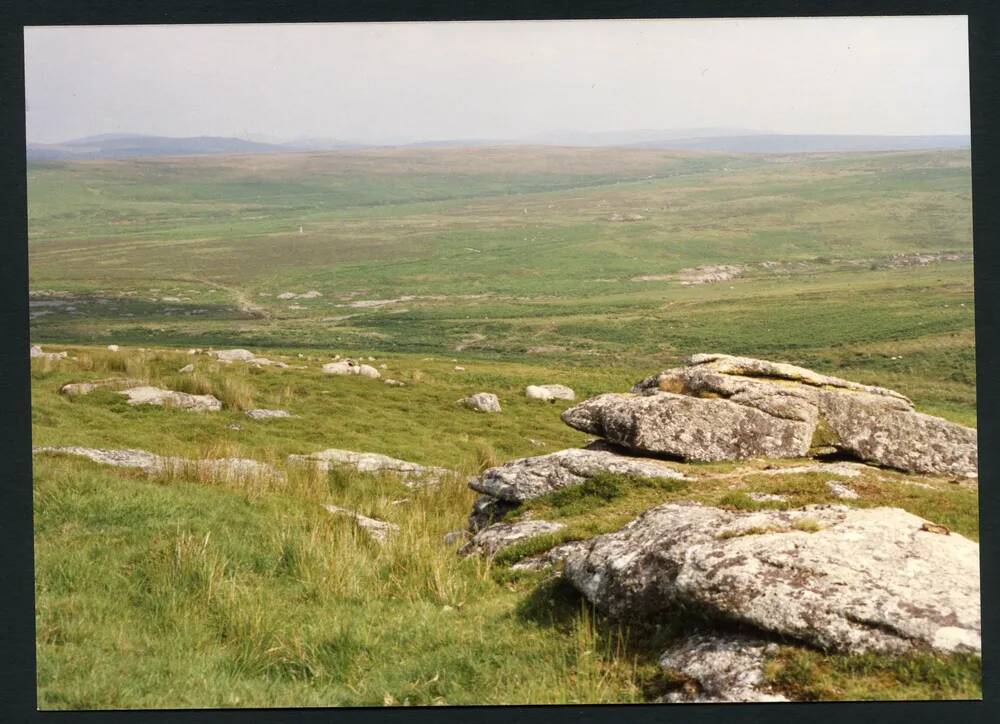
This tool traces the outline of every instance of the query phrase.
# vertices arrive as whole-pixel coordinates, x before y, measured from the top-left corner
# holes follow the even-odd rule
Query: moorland
[[[528,400],[525,385],[560,382],[582,397],[619,390],[696,352],[717,352],[780,360],[904,393],[920,411],[971,427],[977,424],[969,151],[744,155],[613,148],[500,147],[396,149],[219,157],[168,157],[31,163],[28,170],[31,342],[69,356],[32,361],[32,444],[138,449],[195,459],[241,457],[283,466],[287,456],[331,448],[376,452],[458,472],[436,487],[413,492],[391,477],[339,470],[272,481],[219,481],[178,473],[147,475],[64,456],[35,455],[35,546],[39,705],[44,708],[636,702],[653,700],[665,687],[656,655],[691,622],[683,617],[653,634],[605,621],[570,588],[540,572],[510,570],[517,557],[461,558],[441,537],[464,526],[474,497],[466,478],[510,459],[581,446],[590,438],[559,421],[563,405]],[[768,674],[775,688],[801,699],[979,697],[978,656],[836,656],[790,647],[773,657]],[[660,501],[693,500],[740,509],[760,507],[742,493],[763,490],[796,505],[835,500],[815,472],[765,479],[749,473],[692,489],[621,480],[606,489],[537,500],[532,507],[591,534],[606,533]],[[893,505],[978,539],[977,487],[887,473],[866,481],[856,506]],[[218,414],[128,404],[111,388],[76,398],[58,392],[63,383],[122,377],[222,400]],[[382,546],[320,505],[334,503],[401,526],[393,542]],[[319,370],[337,356],[364,359],[403,386]],[[284,368],[222,363],[202,351],[242,347],[290,365]],[[481,390],[498,394],[503,412],[484,415],[455,405],[458,398]],[[247,419],[249,409],[281,407],[295,416],[266,422]]]

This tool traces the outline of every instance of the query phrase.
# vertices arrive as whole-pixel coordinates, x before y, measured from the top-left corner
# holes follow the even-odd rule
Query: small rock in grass
[[[325,374],[346,375],[357,375],[374,379],[380,379],[381,375],[377,369],[368,365],[359,363],[350,359],[337,361],[323,365],[321,369]]]
[[[548,384],[546,385],[530,385],[525,388],[525,395],[530,399],[536,399],[545,401],[566,400],[575,400],[575,392],[570,388],[564,385],[554,384]]]
[[[481,392],[465,397],[460,401],[464,406],[477,411],[492,413],[502,411],[498,397],[492,393]]]
[[[859,494],[847,486],[834,480],[829,480],[826,484],[832,494],[841,499],[850,500],[855,500],[860,498]]]
[[[245,413],[247,417],[256,420],[267,420],[271,419],[293,417],[289,411],[282,409],[265,409],[259,408],[257,409],[251,409]]]
[[[787,502],[787,498],[782,495],[757,492],[750,492],[746,496],[755,502]]]
[[[163,406],[168,405],[175,408],[193,411],[219,411],[222,406],[221,401],[211,395],[196,395],[148,386],[142,386],[123,390],[119,394],[128,397],[128,405],[154,405]]]

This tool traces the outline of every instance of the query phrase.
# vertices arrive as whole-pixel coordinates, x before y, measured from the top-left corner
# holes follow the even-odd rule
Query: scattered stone
[[[405,386],[405,383],[398,380],[393,379],[389,378],[384,379],[384,384],[397,387]]]
[[[465,371],[465,367],[457,365],[455,365],[454,368],[455,371]]]
[[[30,349],[30,357],[51,360],[58,360],[68,358],[68,352],[65,351],[56,353],[44,352],[41,347],[37,345],[33,345]]]
[[[120,346],[115,344],[111,344],[107,346],[107,350],[110,352],[119,352],[120,350]]]
[[[819,473],[853,478],[860,476],[863,470],[872,468],[861,463],[820,463],[808,465],[769,468],[764,470],[742,471],[736,474],[743,474],[750,471],[755,475],[782,475]]]
[[[284,292],[277,295],[277,298],[281,300],[302,299],[313,299],[321,297],[323,295],[318,291],[312,290],[304,293]]]
[[[237,423],[232,423],[228,425],[227,424],[226,429],[237,431],[242,430],[241,426]]]
[[[322,505],[328,512],[339,515],[345,515],[353,518],[357,525],[368,533],[373,539],[379,543],[386,543],[391,536],[399,531],[399,526],[395,524],[368,517],[356,512],[337,506],[329,504]]]
[[[519,503],[567,487],[579,485],[595,475],[603,473],[683,480],[690,480],[667,463],[653,459],[632,457],[606,450],[568,449],[546,455],[517,459],[487,470],[469,481],[469,487],[478,492],[510,502]]]
[[[680,284],[686,286],[721,282],[730,280],[743,274],[745,267],[740,265],[707,265],[693,268],[681,269],[677,274],[677,278]]]
[[[70,396],[80,396],[89,394],[97,389],[108,388],[123,387],[140,384],[138,381],[124,378],[111,378],[113,379],[94,380],[82,382],[72,382],[62,385],[59,389],[59,393]]]
[[[563,575],[596,606],[614,617],[654,619],[667,614],[673,605],[693,606],[711,615],[750,624],[761,630],[801,640],[822,649],[855,653],[867,651],[898,652],[921,646],[945,652],[981,652],[979,545],[957,534],[939,535],[925,531],[923,519],[896,508],[857,509],[818,505],[787,511],[738,512],[690,504],[664,504],[642,514],[619,531],[592,539],[583,549],[566,557]]]
[[[520,541],[552,533],[565,528],[565,524],[538,520],[527,520],[514,523],[496,523],[479,531],[464,545],[458,551],[460,555],[482,554],[492,556]]]
[[[748,498],[755,502],[787,502],[786,496],[778,494],[773,494],[758,492],[751,492],[747,494]]]
[[[416,299],[414,296],[405,295],[398,298],[392,299],[361,300],[350,302],[346,306],[353,308],[373,308],[409,301]]]
[[[767,692],[764,688],[764,670],[765,656],[776,649],[776,645],[760,639],[734,634],[696,634],[686,638],[662,654],[659,663],[668,672],[688,680],[684,687],[663,697],[664,702],[710,703],[715,702],[778,702],[789,701],[784,696]]]
[[[398,475],[407,487],[418,487],[439,482],[442,477],[454,472],[443,467],[427,466],[394,458],[378,453],[360,452],[338,449],[329,449],[318,452],[304,455],[290,455],[287,460],[294,462],[313,464],[325,472],[336,466],[353,468],[359,472],[375,474],[387,473]]]
[[[195,365],[193,363],[189,363],[178,370],[178,373],[183,374],[193,373],[195,369]]]
[[[257,357],[253,352],[243,349],[232,349],[230,350],[210,351],[208,354],[222,362],[244,361],[248,361]]]
[[[835,480],[829,480],[826,484],[831,493],[840,499],[851,500],[855,500],[860,498],[859,494],[849,487]]]
[[[133,468],[142,470],[148,473],[155,473],[164,469],[163,457],[146,451],[135,449],[98,449],[75,446],[39,446],[32,449],[33,454],[49,454],[78,456],[87,458],[97,463],[116,467]]]
[[[359,363],[351,359],[347,359],[323,365],[321,369],[325,374],[348,375],[358,375],[374,379],[379,379],[381,375],[377,369],[368,365]]]
[[[118,393],[128,397],[128,404],[133,405],[147,404],[164,406],[193,411],[221,411],[222,403],[212,395],[195,395],[148,386],[141,386],[123,390]]]
[[[797,457],[832,450],[870,463],[911,472],[939,474],[976,474],[976,430],[914,411],[911,401],[897,392],[824,375],[794,365],[726,355],[704,354],[691,357],[687,366],[666,371],[638,382],[629,394],[608,393],[566,409],[561,418],[572,427],[604,437],[614,443],[640,451],[677,456],[689,460],[712,461],[758,457]]]
[[[258,479],[279,480],[285,476],[273,466],[255,460],[243,458],[223,458],[191,459],[158,455],[138,449],[99,449],[76,446],[45,446],[33,448],[33,453],[61,454],[88,458],[94,462],[111,466],[138,469],[148,474],[175,473],[210,479],[214,481],[244,482]]]
[[[491,413],[502,411],[498,397],[492,393],[481,392],[466,397],[460,400],[461,404],[471,409],[478,411]]]
[[[530,385],[525,388],[525,395],[530,399],[535,399],[548,401],[563,400],[575,400],[575,392],[570,388],[566,386],[558,384],[548,384],[546,385]]]
[[[266,420],[292,417],[292,415],[289,411],[282,409],[266,409],[259,408],[249,410],[245,413],[247,417],[256,420]]]

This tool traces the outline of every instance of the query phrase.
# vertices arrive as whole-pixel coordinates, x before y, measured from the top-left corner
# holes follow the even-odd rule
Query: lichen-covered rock
[[[196,395],[148,386],[141,386],[123,390],[118,393],[127,397],[129,405],[141,405],[146,404],[164,406],[191,411],[220,411],[223,403],[212,395]]]
[[[888,408],[870,404],[871,396],[864,394],[835,394],[823,392],[820,399],[821,414],[832,435],[831,444],[839,450],[859,459],[906,471],[929,474],[976,475],[978,466],[977,430],[918,412]]]
[[[481,392],[465,397],[460,401],[464,406],[477,411],[492,413],[501,411],[501,406],[498,397],[492,393]]]
[[[558,384],[548,384],[544,385],[528,385],[525,389],[526,398],[546,401],[565,400],[575,400],[575,392],[570,388],[564,385]]]
[[[975,476],[977,468],[976,430],[914,411],[911,401],[897,392],[821,374],[789,364],[749,358],[704,353],[690,358],[688,365],[659,373],[638,382],[629,394],[600,395],[564,411],[563,418],[567,424],[637,450],[678,456],[690,460],[724,460],[759,456],[791,457],[837,451],[862,461],[911,472]]]
[[[511,502],[522,502],[563,488],[580,484],[597,474],[603,473],[683,480],[688,478],[665,462],[655,460],[633,457],[605,450],[569,449],[546,455],[513,460],[485,471],[470,481],[469,485],[473,490]]]
[[[441,477],[453,473],[444,467],[427,466],[394,458],[378,453],[360,452],[338,449],[328,449],[319,452],[302,455],[289,455],[288,461],[315,465],[324,471],[336,466],[352,468],[359,472],[375,474],[387,473],[399,476],[405,486],[414,487],[438,482]]]
[[[525,520],[513,523],[496,523],[479,531],[464,545],[459,550],[459,555],[481,554],[491,556],[521,541],[555,532],[565,528],[565,524],[540,520]]]
[[[767,653],[776,648],[775,644],[760,639],[738,634],[695,634],[686,638],[663,653],[659,659],[660,666],[675,676],[687,680],[687,685],[663,697],[663,701],[675,703],[754,702],[783,702],[788,700],[785,696],[766,691],[764,683],[764,667]]]
[[[912,647],[927,647],[946,652],[981,652],[979,545],[957,534],[943,534],[925,520],[896,508],[851,509],[841,506],[814,506],[788,511],[735,512],[693,504],[666,504],[648,511],[617,532],[597,537],[565,559],[565,576],[595,605],[616,617],[655,619],[677,604],[697,607],[717,616],[749,623],[764,631],[795,638],[824,649],[852,652],[905,650]]]
[[[322,372],[327,374],[344,375],[356,375],[374,379],[380,379],[381,375],[377,369],[369,365],[363,364],[351,359],[346,359],[326,364],[322,366]]]
[[[695,461],[714,461],[763,457],[800,457],[808,452],[814,426],[808,422],[771,415],[760,410],[721,399],[704,399],[666,392],[646,395],[607,393],[590,399],[568,409],[562,413],[562,420],[573,428],[603,437],[610,442],[636,451],[673,456]]]

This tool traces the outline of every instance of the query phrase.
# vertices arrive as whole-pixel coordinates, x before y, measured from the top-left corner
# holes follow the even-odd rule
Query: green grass
[[[507,515],[560,521],[564,530],[515,545],[489,560],[459,558],[442,535],[464,527],[474,497],[466,478],[505,460],[579,446],[589,440],[558,419],[566,405],[526,400],[526,384],[566,383],[582,398],[618,390],[693,353],[711,351],[771,357],[903,392],[923,411],[968,425],[976,423],[973,283],[969,259],[890,270],[884,263],[891,254],[971,250],[971,194],[967,151],[769,157],[686,154],[650,150],[504,149],[411,150],[31,164],[28,174],[32,341],[76,359],[32,362],[32,443],[142,449],[185,458],[246,456],[284,468],[285,456],[333,447],[373,452],[454,469],[459,474],[435,490],[415,493],[391,478],[288,469],[283,480],[218,481],[182,468],[152,477],[56,456],[35,456],[36,586],[40,707],[70,708],[638,702],[652,700],[672,684],[655,663],[668,643],[703,624],[698,611],[679,611],[657,631],[622,628],[595,615],[568,584],[509,566],[556,543],[613,531],[657,503],[692,501],[744,510],[835,502],[823,475],[733,475],[733,464],[693,465],[694,482],[607,476],[533,500]],[[788,646],[771,662],[772,683],[800,699],[979,697],[978,659],[833,657]],[[945,480],[880,471],[844,481],[863,496],[847,505],[896,505],[978,540],[977,491]],[[221,399],[224,409],[211,415],[129,405],[111,388],[73,399],[57,393],[66,381],[126,378]],[[318,367],[336,354],[368,358],[405,387],[321,374]],[[750,264],[739,279],[685,287],[672,280],[632,281],[706,264]],[[320,504],[338,504],[401,526],[396,541],[380,548],[346,517],[330,516]],[[260,369],[184,354],[187,347],[247,347],[293,367]],[[498,393],[504,412],[491,416],[463,409],[456,400],[480,390]],[[286,408],[293,417],[260,423],[244,417],[250,407]],[[278,293],[316,289],[321,298],[279,301]],[[783,494],[785,504],[754,502],[750,492]],[[638,221],[612,222],[615,213],[642,215]],[[356,302],[400,299],[380,307]]]

